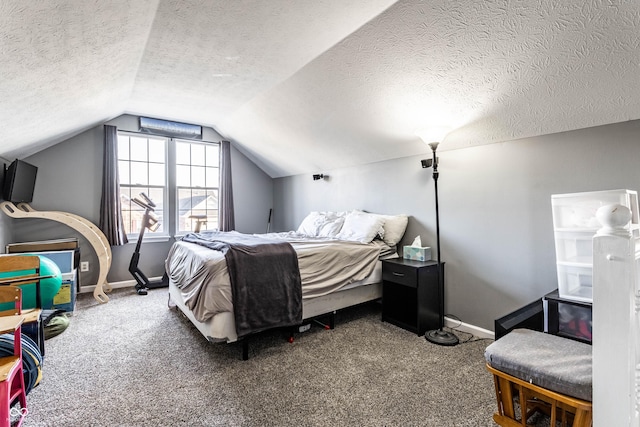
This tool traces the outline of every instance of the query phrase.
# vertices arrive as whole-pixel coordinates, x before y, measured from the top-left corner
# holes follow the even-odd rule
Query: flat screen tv
[[[3,189],[3,196],[4,200],[15,203],[32,201],[37,171],[37,167],[21,160],[15,159],[6,170]]]

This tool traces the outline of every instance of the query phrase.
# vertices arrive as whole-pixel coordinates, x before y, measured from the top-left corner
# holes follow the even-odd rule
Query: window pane
[[[190,166],[184,166],[178,165],[176,168],[176,182],[177,186],[186,187],[191,186],[190,171]]]
[[[148,194],[148,188],[144,187],[131,187],[131,197],[132,199],[137,198],[144,200],[139,196],[141,192],[142,193]],[[144,208],[132,201],[131,206],[131,210],[136,211],[144,211]]]
[[[203,167],[197,166],[193,166],[191,169],[192,174],[191,185],[193,187],[205,187],[206,185],[205,174],[205,168]]]
[[[165,140],[159,139],[149,139],[149,162],[165,163]]]
[[[152,185],[164,186],[165,182],[165,165],[156,163],[149,163],[148,168],[149,166],[149,184]]]
[[[217,168],[206,168],[206,187],[218,187],[219,185],[219,169]]]
[[[156,212],[157,213],[163,209],[164,189],[162,188],[150,188],[146,194],[155,204],[156,206],[155,210]]]
[[[123,221],[123,226],[125,234],[130,234],[132,233],[131,228],[131,223],[130,218],[131,220],[131,215],[130,211],[126,211],[124,210],[122,211]]]
[[[144,209],[135,202],[131,202],[130,221],[130,229],[129,233],[139,233],[141,228],[143,225]],[[138,187],[131,187],[131,199],[138,197],[141,192],[146,192],[146,188]]]
[[[124,184],[130,184],[129,166],[129,162],[127,161],[120,161],[118,162],[119,172],[119,180],[121,185]]]
[[[191,144],[187,143],[177,142],[176,145],[176,163],[186,165],[190,164],[191,159],[190,152],[190,148]]]
[[[191,164],[194,165],[205,166],[205,146],[201,144],[192,143],[191,146]]]
[[[131,184],[144,185],[148,185],[148,164],[141,162],[131,162]]]
[[[179,210],[187,211],[191,209],[191,189],[179,189],[178,192],[178,206]]]
[[[131,137],[131,160],[146,161],[148,160],[147,145],[147,138]]]
[[[206,209],[206,203],[207,195],[206,191],[199,189],[193,189],[191,198],[192,202],[191,204],[192,210],[201,210]]]
[[[213,230],[218,228],[218,190],[208,190],[207,193],[206,211],[207,217],[207,224],[201,229]]]
[[[144,203],[147,203],[140,195],[141,192],[151,198],[152,202],[156,205],[155,212],[150,211],[150,215],[155,217],[160,224],[155,231],[156,233],[164,231],[162,223],[163,218],[162,209],[162,198],[163,190],[159,189],[144,187],[131,187],[131,196],[140,200]],[[127,233],[134,234],[139,234],[142,226],[146,226],[144,215],[145,215],[146,210],[145,208],[132,201],[130,204],[131,210],[127,211],[123,211],[123,216],[127,215],[126,223],[130,224]],[[144,232],[151,232],[147,227]]]
[[[208,190],[207,193],[208,198],[207,199],[207,209],[210,214],[212,210],[213,211],[217,211],[216,212],[215,214],[217,219],[217,212],[219,206],[218,201],[218,190]],[[217,226],[217,220],[216,221],[216,228]]]
[[[180,232],[189,231],[193,231],[191,220],[189,217],[191,214],[191,189],[178,189],[178,211],[177,230]]]
[[[206,215],[206,224],[201,224],[201,230],[208,230],[217,229],[218,225],[218,190],[193,189],[181,189],[178,191],[180,202],[179,208],[178,229],[179,232],[185,232],[194,231],[197,224],[198,220],[192,217],[196,215]]]
[[[118,135],[118,159],[126,160],[129,159],[129,137],[127,136],[122,135]]]
[[[125,231],[129,234],[138,234],[144,225],[144,215],[145,209],[131,200],[143,192],[155,203],[154,214],[160,224],[155,232],[161,232],[168,229],[162,226],[164,216],[167,172],[166,155],[168,139],[163,137],[145,136],[135,136],[124,134],[118,134],[120,193]]]
[[[218,167],[219,163],[219,146],[218,144],[212,145],[214,144],[210,144],[206,146],[206,165],[209,166]]]
[[[121,207],[123,211],[127,210],[127,211],[131,209],[131,205],[130,200],[131,197],[130,192],[130,188],[128,187],[120,187],[120,195]]]
[[[164,191],[162,188],[149,188],[146,194],[152,201],[156,205],[154,209],[154,214],[159,224],[160,224],[154,233],[159,233],[164,231],[164,214],[163,216],[164,199],[163,195]]]

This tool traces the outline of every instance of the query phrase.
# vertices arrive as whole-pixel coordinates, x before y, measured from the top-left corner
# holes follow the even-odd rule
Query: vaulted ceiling
[[[452,127],[441,146],[443,151],[636,119],[640,116],[640,3],[628,0],[492,0],[59,0],[54,2],[4,0],[0,1],[0,156],[10,159],[27,156],[124,113],[128,113],[211,126],[251,158],[273,178],[374,162],[428,152],[414,131],[435,126]]]

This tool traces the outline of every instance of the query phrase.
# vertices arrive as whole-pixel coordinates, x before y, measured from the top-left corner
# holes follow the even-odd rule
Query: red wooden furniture
[[[14,337],[13,355],[0,357],[0,427],[11,426],[11,416],[13,412],[19,419],[12,425],[17,426],[21,425],[27,413],[26,395],[23,370],[21,332],[21,328],[24,318],[21,314],[22,300],[22,289],[12,286],[0,286],[0,303],[6,303],[13,302],[13,307],[0,312],[0,333],[12,333]],[[19,408],[11,406],[19,402]]]

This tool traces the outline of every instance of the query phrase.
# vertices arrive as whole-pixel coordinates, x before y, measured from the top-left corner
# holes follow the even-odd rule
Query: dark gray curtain
[[[119,186],[117,134],[116,126],[104,125],[104,144],[103,167],[103,178],[99,228],[103,231],[111,246],[123,245],[129,242],[124,231],[121,209]]]
[[[231,231],[235,229],[233,197],[231,170],[230,141],[222,141],[220,144],[220,166],[221,170],[220,174],[219,203],[219,229],[222,231]]]

